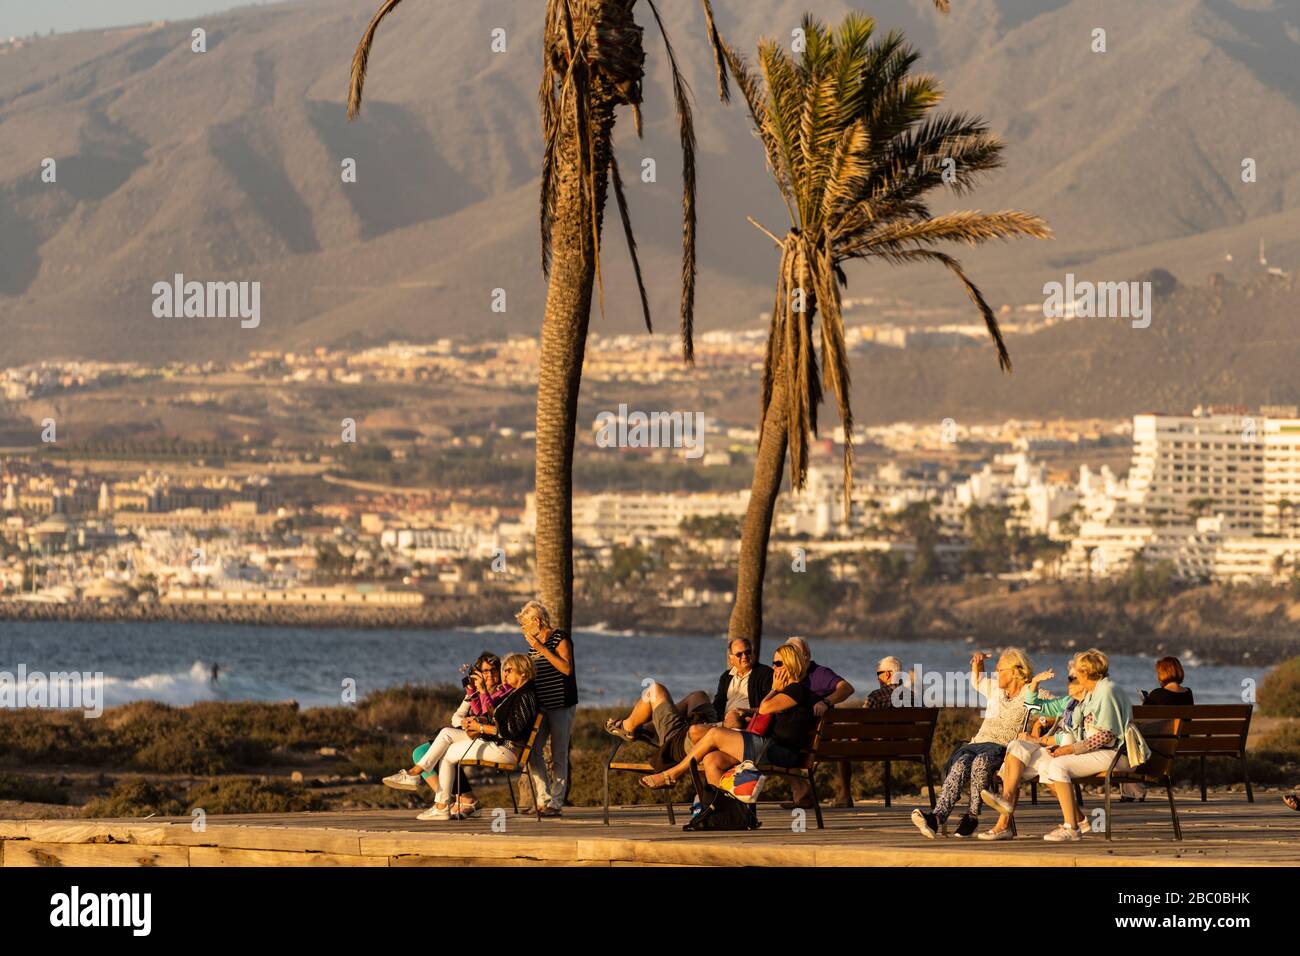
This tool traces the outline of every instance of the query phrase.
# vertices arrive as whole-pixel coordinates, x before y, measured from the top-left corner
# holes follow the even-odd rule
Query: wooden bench
[[[939,712],[937,708],[908,707],[874,710],[857,707],[837,707],[828,711],[819,720],[809,748],[802,752],[800,764],[791,767],[763,764],[758,768],[761,772],[806,780],[810,787],[818,828],[825,829],[815,781],[815,768],[822,763],[884,763],[885,806],[892,805],[892,762],[914,762],[924,766],[931,808],[936,802],[930,753]]]
[[[1250,704],[1235,705],[1196,705],[1184,706],[1152,705],[1134,705],[1133,710],[1134,720],[1179,720],[1183,736],[1178,748],[1178,758],[1200,758],[1200,787],[1202,803],[1207,800],[1206,760],[1212,757],[1229,757],[1239,759],[1248,802],[1254,802],[1246,755],[1246,745],[1253,708]]]
[[[510,775],[512,770],[518,769],[520,774],[520,790],[521,794],[524,781],[528,780],[531,804],[536,803],[531,781],[528,777],[528,764],[546,714],[539,711],[518,761],[514,763],[505,763],[475,758],[465,758],[458,763],[461,768],[472,766],[498,771],[505,776],[511,797],[513,809],[516,814],[520,813],[515,791]],[[459,784],[462,776],[458,772],[456,781],[457,785],[456,800],[459,801]],[[529,810],[524,812],[535,812],[535,806]]]
[[[1076,796],[1080,782],[1103,781],[1105,797],[1105,831],[1107,840],[1112,840],[1112,784],[1130,782],[1161,785],[1165,787],[1170,808],[1175,839],[1181,842],[1182,836],[1172,787],[1171,772],[1183,738],[1183,721],[1176,719],[1139,719],[1135,716],[1134,723],[1143,735],[1151,751],[1151,757],[1138,768],[1119,767],[1120,760],[1126,755],[1123,744],[1116,750],[1110,764],[1104,772],[1092,776],[1075,778]]]
[[[626,741],[616,735],[613,739],[613,745],[606,762],[604,770],[604,825],[610,825],[610,772],[621,772],[634,773],[641,777],[656,772],[656,768],[647,762],[616,761],[616,757]],[[662,791],[664,804],[667,811],[669,825],[675,825],[675,816],[672,798],[673,788],[668,788]],[[647,727],[641,727],[636,734],[638,741],[659,747]]]

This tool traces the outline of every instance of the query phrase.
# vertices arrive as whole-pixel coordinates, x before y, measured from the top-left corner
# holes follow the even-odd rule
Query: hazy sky
[[[267,2],[267,0],[0,0],[0,36],[25,35],[35,32],[45,33],[51,29],[62,32],[151,21],[161,19],[182,20],[204,14]]]

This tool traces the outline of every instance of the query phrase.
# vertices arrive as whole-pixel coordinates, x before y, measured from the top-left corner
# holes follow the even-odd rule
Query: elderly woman
[[[1038,707],[1040,720],[1031,732],[1021,734],[1009,744],[999,775],[1003,781],[1002,802],[1014,808],[1017,802],[1021,780],[1037,780],[1042,768],[1052,759],[1049,747],[1079,742],[1080,718],[1079,705],[1086,693],[1075,671],[1075,658],[1068,664],[1068,696],[1061,698],[1034,698],[1029,701],[1029,707]],[[979,840],[1001,840],[1013,838],[1010,813],[1001,813],[993,828],[978,835]],[[1075,816],[1083,833],[1090,829],[1086,816],[1079,810]],[[983,802],[995,808],[999,806],[987,793],[981,792]],[[1050,728],[1046,728],[1042,721],[1046,718],[1055,718]]]
[[[538,817],[559,817],[569,789],[569,749],[578,698],[573,640],[567,631],[553,626],[549,611],[541,602],[528,601],[515,617],[530,649],[529,656],[533,666],[536,697],[547,719],[531,753],[529,771],[536,798]],[[548,777],[544,748],[549,738],[553,774]]]
[[[812,698],[805,679],[809,662],[795,645],[785,644],[774,649],[772,688],[759,704],[756,717],[751,719],[750,728],[765,715],[770,715],[762,732],[714,726],[687,752],[681,761],[663,772],[641,778],[642,784],[652,789],[669,788],[688,771],[692,760],[699,761],[709,783],[716,785],[730,768],[744,761],[789,766],[797,764],[815,725]]]
[[[949,759],[941,792],[932,812],[915,809],[910,817],[921,833],[931,840],[940,833],[947,835],[946,821],[964,790],[969,787],[970,808],[958,823],[957,836],[968,837],[976,832],[981,807],[980,794],[989,784],[1001,763],[1007,746],[1023,729],[1029,703],[1036,698],[1038,684],[1054,676],[1052,670],[1033,676],[1029,661],[1023,651],[1012,648],[1004,651],[999,658],[995,670],[996,681],[983,673],[984,661],[992,655],[977,651],[971,660],[971,683],[987,701],[984,720],[975,736],[955,750]]]
[[[1049,745],[1046,750],[1050,758],[1037,765],[1039,778],[1051,786],[1059,801],[1063,816],[1063,823],[1043,837],[1047,842],[1078,842],[1082,835],[1072,780],[1104,772],[1124,743],[1125,734],[1132,719],[1132,709],[1125,693],[1108,677],[1109,663],[1107,656],[1099,650],[1091,649],[1075,656],[1074,668],[1084,695],[1078,706],[1074,724],[1079,742]],[[1008,817],[1014,813],[1014,801],[986,791],[981,799]]]
[[[511,688],[510,692],[497,703],[490,720],[471,716],[464,719],[462,726],[468,739],[453,743],[445,752],[438,764],[438,783],[434,805],[418,815],[419,820],[448,820],[452,818],[449,805],[452,786],[458,772],[460,761],[467,759],[487,760],[507,765],[517,764],[539,712],[539,702],[533,687],[533,664],[530,657],[517,653],[505,656],[501,669],[503,682]]]

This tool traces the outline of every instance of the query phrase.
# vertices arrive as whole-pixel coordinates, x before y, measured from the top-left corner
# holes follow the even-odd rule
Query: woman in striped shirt
[[[567,631],[552,627],[549,611],[541,602],[533,600],[527,603],[515,617],[530,648],[530,655],[534,668],[533,686],[546,719],[530,756],[529,767],[539,817],[560,817],[569,786],[569,747],[578,698],[573,643]],[[548,778],[543,746],[548,738],[551,742],[553,775]]]

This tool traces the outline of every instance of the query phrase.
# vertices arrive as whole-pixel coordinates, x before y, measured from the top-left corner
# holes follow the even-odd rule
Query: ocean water
[[[83,672],[104,673],[104,707],[145,699],[180,705],[202,700],[298,701],[302,707],[340,705],[344,680],[355,680],[358,698],[370,691],[410,682],[458,683],[461,668],[485,649],[501,655],[527,647],[516,627],[506,625],[451,631],[368,630],[341,628],[279,628],[210,624],[99,622],[0,622],[0,681],[23,665],[28,673]],[[574,635],[581,705],[608,706],[634,701],[649,678],[661,681],[677,698],[694,689],[714,690],[725,665],[725,640],[720,636],[651,635],[601,630],[579,630]],[[958,674],[967,671],[974,644],[951,640],[877,641],[850,639],[813,643],[814,659],[835,669],[862,693],[875,687],[875,663],[885,655],[898,656],[906,668]],[[1199,703],[1240,703],[1245,689],[1262,680],[1266,667],[1203,665],[1191,654],[1179,655]],[[1139,689],[1155,687],[1154,657],[1113,655],[1111,675],[1137,702]],[[1059,676],[1046,687],[1063,694],[1067,651],[1031,655],[1035,669],[1054,668]],[[219,680],[211,682],[212,663],[219,664]],[[764,643],[764,658],[770,661],[773,642]]]

